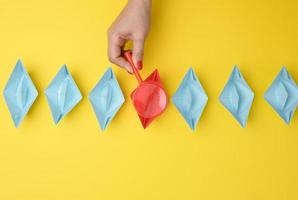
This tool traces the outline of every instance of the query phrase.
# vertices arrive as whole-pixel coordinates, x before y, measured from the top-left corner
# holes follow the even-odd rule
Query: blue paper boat
[[[265,100],[270,104],[283,120],[288,124],[289,124],[293,116],[295,111],[298,104],[298,87],[295,82],[294,80],[288,72],[285,67],[283,67],[280,72],[275,79],[266,92],[264,96]]]
[[[76,84],[66,66],[67,65],[63,65],[55,77],[45,91],[46,96],[50,107],[55,124],[56,124],[66,115],[74,108],[74,106],[78,104],[82,98],[82,96],[79,89]]]
[[[92,90],[89,95],[89,99],[91,103],[96,116],[102,130],[105,130],[108,125],[114,117],[124,102],[125,100],[123,94],[115,76],[111,68],[109,68],[100,80]]]
[[[38,94],[37,90],[32,81],[29,75],[23,65],[21,61],[22,60],[18,60],[16,65],[6,85],[3,93],[6,103],[8,107],[15,126],[16,127],[18,127],[25,116],[29,110],[36,98],[37,98]]]
[[[190,68],[184,77],[179,87],[172,98],[173,103],[184,118],[192,130],[195,130],[196,127],[208,100],[208,98],[200,82],[192,68]]]
[[[250,108],[251,108],[254,97],[254,93],[253,92],[250,88],[241,74],[241,73],[236,65],[235,65],[234,69],[219,98],[220,102],[224,105],[226,109],[228,109],[241,125],[243,127],[247,126],[246,125],[249,114]]]

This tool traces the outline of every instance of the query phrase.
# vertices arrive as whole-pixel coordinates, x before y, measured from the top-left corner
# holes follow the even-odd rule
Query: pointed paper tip
[[[54,120],[55,125],[56,125],[60,122],[58,120]]]
[[[146,127],[149,125],[145,122],[148,121],[144,118],[140,117],[141,123],[143,128],[146,129]]]
[[[60,69],[58,73],[63,72],[66,74],[70,74],[66,64],[63,64]]]
[[[113,79],[114,75],[113,71],[111,67],[109,67],[105,73],[104,76],[107,76],[111,79]]]
[[[241,72],[238,66],[236,65],[235,65],[231,74],[229,80],[238,79],[243,79]]]
[[[187,72],[185,76],[186,77],[188,78],[186,79],[190,79],[196,81],[194,80],[198,80],[197,79],[194,69],[191,67],[190,67]]]
[[[141,122],[143,129],[146,129],[148,125],[146,123],[142,122]]]
[[[145,118],[139,115],[138,115],[141,122],[143,128],[146,129],[150,124],[153,120],[153,118]]]
[[[242,126],[240,127],[245,128],[246,127],[246,123],[244,122],[239,124]]]
[[[190,121],[189,125],[193,132],[194,130],[195,132],[196,126],[195,119],[191,118]]]
[[[60,121],[62,119],[63,115],[60,113],[54,120],[55,125],[57,125]]]
[[[234,76],[241,77],[241,73],[239,67],[235,64],[233,68],[232,75]]]
[[[291,114],[288,115],[290,116],[286,118],[286,117],[280,115],[286,124],[289,125],[291,120]]]
[[[20,60],[22,59],[18,59],[16,65],[15,64],[15,69],[19,69],[25,72],[26,74],[26,70],[24,66],[22,61]]]
[[[157,69],[156,69],[144,80],[147,81],[153,81],[161,83],[160,82],[160,78],[159,73]]]
[[[13,119],[14,124],[15,128],[18,128],[20,126],[21,120],[22,119],[17,120]]]
[[[101,131],[105,131],[106,127],[106,125],[105,124],[101,124],[100,122],[100,127]]]
[[[194,72],[194,70],[192,66],[189,67],[187,72]]]
[[[279,74],[280,75],[283,77],[287,78],[288,79],[289,78],[289,74],[286,68],[287,67],[282,66],[282,67]]]
[[[284,120],[287,125],[291,124],[290,123],[290,120]]]
[[[104,116],[104,118],[101,122],[100,120],[100,126],[102,131],[106,130],[106,129],[108,125],[111,120],[111,118],[109,117]]]
[[[23,65],[22,62],[21,58],[18,58],[18,59],[16,64],[20,64]]]
[[[287,72],[287,71],[286,67],[282,66],[281,71],[282,72]]]
[[[139,116],[143,129],[146,129],[147,125],[145,121],[145,119],[140,116]]]
[[[241,120],[241,118],[236,116],[235,117],[243,129],[244,128],[245,128],[247,123],[247,119],[245,120]]]

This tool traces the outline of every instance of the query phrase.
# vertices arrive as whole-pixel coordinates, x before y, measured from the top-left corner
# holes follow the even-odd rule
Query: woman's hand
[[[132,69],[129,63],[125,59],[122,54],[123,53],[123,49],[127,41],[132,41],[133,45],[132,54],[135,65],[140,69],[142,69],[142,62],[144,51],[144,45],[146,37],[149,31],[150,24],[151,6],[151,0],[128,0],[127,4],[120,14],[116,19],[111,26],[108,31],[108,52],[109,60],[113,63],[117,65],[126,69],[129,73],[133,73]]]

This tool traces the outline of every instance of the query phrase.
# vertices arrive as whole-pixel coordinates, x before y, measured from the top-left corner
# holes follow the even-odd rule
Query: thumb
[[[140,70],[141,70],[143,66],[142,59],[143,61],[144,47],[144,39],[136,39],[138,40],[133,40],[133,47],[132,52],[133,60],[135,64],[138,68]]]

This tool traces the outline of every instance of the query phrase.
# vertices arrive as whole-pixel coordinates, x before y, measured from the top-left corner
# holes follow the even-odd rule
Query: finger
[[[127,63],[126,59],[120,56],[116,58],[115,58],[113,62],[114,63],[121,67],[125,69],[128,73],[133,74],[133,72],[132,68],[128,62]]]
[[[126,69],[129,73],[131,73],[133,72],[131,67],[129,63],[122,57],[122,49],[126,41],[126,40],[120,37],[114,36],[110,37],[109,36],[108,49],[108,56],[110,61],[115,64],[121,67]]]
[[[142,69],[143,65],[142,60],[143,60],[144,48],[144,39],[135,39],[137,40],[133,40],[133,51],[132,49],[133,58],[135,65],[139,68],[137,69]]]

